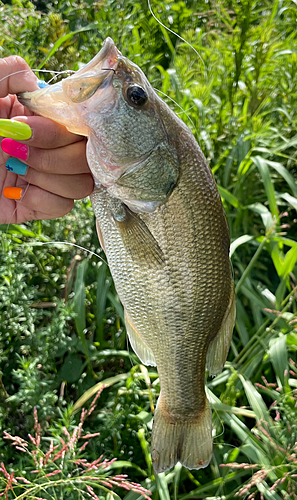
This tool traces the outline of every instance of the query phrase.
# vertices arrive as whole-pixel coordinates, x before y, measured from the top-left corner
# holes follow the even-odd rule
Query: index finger
[[[28,145],[45,149],[54,149],[74,143],[83,140],[84,136],[77,135],[69,132],[65,126],[57,123],[50,119],[39,116],[16,116],[12,119],[19,122],[24,122],[28,124],[32,130],[32,134],[30,138],[24,141],[18,141]]]
[[[16,94],[22,92],[29,91],[33,91],[38,89],[37,78],[32,71],[29,66],[24,59],[19,56],[10,56],[6,58],[0,59],[0,98],[7,96],[9,94]]]

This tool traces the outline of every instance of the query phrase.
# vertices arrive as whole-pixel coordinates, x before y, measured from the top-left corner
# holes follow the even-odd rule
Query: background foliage
[[[0,57],[19,53],[35,69],[57,70],[76,69],[96,54],[106,36],[111,36],[124,54],[140,66],[174,111],[178,113],[194,133],[214,173],[227,214],[232,239],[231,254],[237,293],[237,319],[230,354],[223,373],[208,382],[208,394],[212,403],[215,440],[214,458],[208,468],[190,472],[178,465],[168,473],[153,477],[149,448],[152,413],[159,391],[158,374],[141,366],[127,343],[122,309],[94,229],[94,218],[89,201],[77,203],[72,213],[60,220],[1,227],[0,262],[0,459],[15,476],[25,476],[32,468],[29,455],[8,445],[3,435],[4,431],[26,440],[34,431],[33,407],[37,408],[43,443],[63,437],[63,427],[72,431],[79,422],[78,408],[88,404],[103,380],[106,387],[85,426],[88,433],[99,433],[82,452],[90,463],[103,453],[108,460],[119,459],[108,467],[106,474],[124,471],[151,491],[154,500],[209,498],[297,499],[296,465],[296,348],[297,344],[296,281],[297,242],[296,220],[297,198],[296,170],[297,78],[296,2],[292,0],[210,0],[201,2],[192,0],[152,2],[154,15],[183,38],[178,38],[155,20],[145,0],[122,0],[30,2],[18,0],[0,4]],[[121,493],[116,489],[114,494],[99,490],[97,498],[134,500],[142,498],[139,492]],[[71,494],[73,498],[90,498],[77,485]],[[4,492],[9,479],[0,472],[0,491]],[[57,242],[77,244],[99,255],[95,256],[78,248]],[[39,72],[40,77],[50,81],[53,75]],[[49,496],[43,492],[43,498],[58,498],[58,491]],[[68,498],[66,488],[59,498]],[[7,498],[15,498],[10,489]]]

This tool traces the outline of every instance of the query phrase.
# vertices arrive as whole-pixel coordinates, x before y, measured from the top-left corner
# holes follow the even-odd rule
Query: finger
[[[24,175],[17,168],[18,162],[22,167],[26,164],[41,172],[62,175],[69,175],[87,173],[91,172],[87,164],[86,153],[86,141],[83,139],[79,142],[59,148],[50,150],[46,149],[41,149],[33,147],[28,147],[28,145],[11,139],[6,138],[1,141],[1,150],[14,158],[8,160],[7,168],[15,173]],[[20,159],[23,163],[19,163]]]
[[[31,70],[25,60],[18,56],[11,56],[6,58],[0,59],[0,98],[5,96],[9,94],[14,94],[27,91],[33,91],[38,89],[37,78]]]
[[[65,198],[82,199],[88,196],[93,192],[94,182],[91,174],[65,175],[45,174],[32,168],[29,168],[24,180],[28,183],[52,193]]]
[[[83,137],[69,132],[66,127],[51,120],[50,119],[38,116],[16,116],[13,120],[20,122],[24,122],[29,125],[32,131],[31,137],[25,141],[28,144],[39,148],[50,149],[57,148],[81,141]]]
[[[90,172],[86,157],[86,141],[82,141],[74,144],[51,150],[35,148],[28,148],[28,157],[25,161],[28,165],[41,172],[64,175],[70,175]]]
[[[29,185],[19,178],[16,185],[22,189],[21,198],[17,203],[17,207],[18,211],[26,209],[30,211],[31,215],[27,220],[36,219],[41,219],[40,215],[45,216],[45,218],[50,219],[58,218],[63,216],[73,209],[74,200],[59,196],[50,192],[33,185]]]

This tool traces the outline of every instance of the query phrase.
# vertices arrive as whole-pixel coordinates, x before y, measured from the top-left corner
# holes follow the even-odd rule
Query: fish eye
[[[137,85],[133,85],[128,88],[127,93],[127,98],[129,102],[135,106],[142,106],[146,103],[148,98],[146,93],[143,88]]]

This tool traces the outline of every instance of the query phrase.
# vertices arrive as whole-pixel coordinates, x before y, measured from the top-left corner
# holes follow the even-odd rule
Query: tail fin
[[[206,467],[210,462],[212,455],[212,418],[210,406],[207,397],[204,412],[198,416],[197,420],[192,422],[182,421],[175,422],[166,420],[162,413],[162,404],[160,405],[161,394],[160,396],[154,418],[154,422],[152,434],[152,439],[151,452],[154,471],[158,473],[168,470],[173,467],[177,462],[181,462],[184,466],[190,469],[198,469]]]

